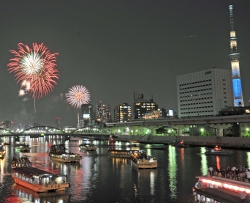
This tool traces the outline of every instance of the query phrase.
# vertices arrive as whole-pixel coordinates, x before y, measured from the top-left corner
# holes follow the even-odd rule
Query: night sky
[[[62,126],[69,125],[76,126],[78,110],[71,107],[66,103],[64,95],[72,85],[84,85],[89,91],[91,95],[91,104],[96,105],[100,101],[111,106],[112,117],[114,107],[125,102],[133,105],[133,92],[142,92],[147,100],[153,98],[160,108],[177,110],[176,76],[184,74],[214,68],[231,69],[228,55],[230,54],[229,41],[230,24],[228,7],[231,3],[234,7],[234,25],[238,41],[238,50],[242,56],[240,62],[244,100],[247,105],[250,98],[249,84],[250,68],[250,0],[244,0],[144,0],[44,0],[14,0],[10,1],[0,0],[0,64],[1,68],[0,81],[1,92],[0,111],[0,121],[10,120],[18,122],[23,122],[32,124],[36,122],[42,125],[55,125],[55,117],[61,117]],[[17,97],[20,86],[15,82],[13,74],[8,73],[7,66],[9,59],[15,57],[8,50],[16,50],[19,42],[32,46],[32,43],[44,43],[52,53],[58,52],[57,65],[60,75],[58,83],[50,94],[36,101],[36,114],[34,111],[32,99],[24,102],[22,97]]]

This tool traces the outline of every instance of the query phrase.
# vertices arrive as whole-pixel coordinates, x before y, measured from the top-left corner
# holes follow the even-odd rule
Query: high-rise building
[[[80,119],[82,119],[85,127],[86,126],[87,126],[91,124],[94,119],[93,112],[93,105],[91,104],[82,104],[81,107],[81,114]]]
[[[123,105],[119,105],[115,107],[114,112],[114,121],[117,122],[128,122],[132,120],[132,110],[131,106],[126,103],[121,104]]]
[[[240,73],[239,59],[241,54],[237,52],[237,42],[236,33],[234,29],[233,12],[233,5],[229,5],[230,21],[230,28],[231,26],[230,35],[230,48],[231,52],[229,56],[231,62],[232,76],[233,95],[234,97],[234,106],[237,107],[244,106],[244,105],[241,80]]]
[[[158,105],[152,100],[154,99],[146,100],[144,98],[144,94],[136,92],[134,94],[133,112],[133,118],[136,119],[144,119],[147,115],[148,114],[155,110],[158,110]]]
[[[177,76],[177,92],[178,116],[179,118],[192,117],[200,117],[213,116],[218,115],[220,110],[226,107],[233,106],[233,96],[231,79],[232,79],[230,70],[213,68],[213,69],[206,70],[188,74]]]
[[[110,122],[111,120],[111,116],[110,105],[103,104],[101,100],[100,102],[97,106],[96,104],[96,121],[99,123],[103,123]]]

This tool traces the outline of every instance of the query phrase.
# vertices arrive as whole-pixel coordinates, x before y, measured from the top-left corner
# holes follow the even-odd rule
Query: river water
[[[154,156],[158,159],[158,169],[142,169],[138,170],[133,167],[130,159],[122,158],[112,158],[108,153],[109,143],[106,141],[96,141],[98,148],[96,152],[88,152],[80,151],[78,147],[78,141],[74,141],[66,142],[69,151],[81,154],[82,158],[81,162],[77,164],[69,164],[51,161],[47,153],[51,145],[56,143],[59,144],[65,141],[60,137],[48,137],[34,138],[25,137],[21,139],[32,146],[30,153],[21,153],[14,148],[13,143],[6,147],[6,155],[4,159],[0,159],[0,202],[12,203],[16,202],[21,203],[33,202],[38,203],[65,203],[69,202],[80,203],[155,203],[170,202],[185,203],[192,202],[192,188],[197,181],[196,176],[202,175],[206,175],[209,166],[214,165],[221,167],[245,165],[250,169],[250,150],[232,150],[235,152],[230,156],[208,156],[204,155],[205,147],[176,148],[172,146],[164,146],[140,145],[141,149]],[[38,194],[14,183],[10,173],[11,169],[10,164],[13,156],[18,157],[23,155],[28,156],[34,167],[53,172],[67,175],[71,187],[63,193],[52,193]],[[120,142],[112,146],[115,148],[121,148],[125,147],[125,143]]]

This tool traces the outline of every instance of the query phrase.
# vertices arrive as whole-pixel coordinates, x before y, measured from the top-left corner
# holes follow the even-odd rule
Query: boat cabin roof
[[[223,202],[230,203],[241,202],[242,199],[238,196],[236,194],[232,194],[232,192],[230,191],[228,191],[218,188],[204,188],[202,189],[196,189],[196,192],[199,194],[215,200],[218,202]],[[231,195],[230,193],[231,192]]]
[[[13,168],[12,171],[15,172],[16,172],[28,177],[39,176],[49,176],[47,175],[54,176],[63,176],[65,175],[55,174],[51,173],[37,168],[31,167],[20,167],[16,168]]]

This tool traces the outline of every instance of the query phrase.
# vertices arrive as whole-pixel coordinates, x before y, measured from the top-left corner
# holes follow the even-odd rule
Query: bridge
[[[223,130],[228,128],[232,126],[232,125],[236,123],[240,124],[245,123],[250,123],[250,113],[245,115],[222,116],[208,117],[183,118],[168,118],[164,119],[146,120],[136,120],[129,122],[122,122],[124,123],[114,122],[106,123],[106,127],[110,129],[111,133],[116,134],[122,134],[135,135],[146,134],[155,135],[155,130],[161,127],[168,127],[171,131],[171,129],[177,131],[177,136],[182,136],[183,130],[187,128],[190,132],[190,126],[198,125],[202,125],[207,126],[211,128],[216,129],[216,135],[222,137],[223,135]]]
[[[35,136],[58,135],[65,135],[69,136],[74,135],[74,136],[81,135],[110,135],[110,131],[107,129],[101,129],[93,127],[93,128],[88,127],[84,127],[75,129],[61,129],[51,126],[34,126],[25,129],[16,131],[12,131],[8,129],[0,128],[0,136],[4,136],[6,137],[13,136],[17,137],[22,136]]]
[[[216,130],[216,135],[222,137],[223,135],[223,129],[227,129],[236,123],[240,124],[244,123],[248,123],[250,127],[250,114],[245,115],[223,116],[207,117],[185,118],[180,119],[176,118],[172,118],[149,120],[136,120],[129,122],[114,122],[106,123],[106,127],[101,129],[93,127],[84,127],[71,130],[64,129],[60,129],[52,126],[36,126],[25,129],[18,131],[13,131],[6,129],[0,128],[0,136],[4,137],[13,136],[18,137],[26,135],[29,136],[35,136],[58,135],[74,136],[91,135],[100,136],[104,135],[107,136],[111,134],[120,135],[146,135],[151,136],[160,135],[156,133],[156,129],[163,127],[169,128],[168,129],[167,135],[173,136],[183,136],[183,131],[184,133],[188,129],[190,133],[191,128],[195,125],[204,125]]]

